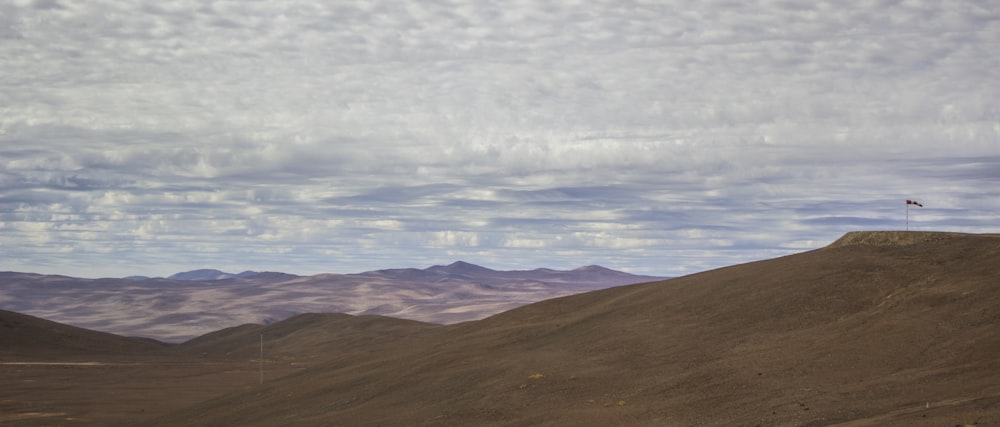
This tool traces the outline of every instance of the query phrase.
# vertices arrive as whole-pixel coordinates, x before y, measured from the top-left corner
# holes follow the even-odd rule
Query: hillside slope
[[[167,345],[150,339],[125,337],[71,326],[15,312],[0,310],[0,360],[17,360],[45,358],[49,360],[66,356],[74,358],[83,355],[113,355],[117,356],[146,355],[161,351]]]
[[[270,325],[247,324],[210,333],[185,342],[174,347],[174,351],[183,354],[230,358],[256,354],[262,341],[268,360],[284,359],[300,362],[327,357],[331,354],[346,354],[356,352],[367,354],[389,345],[397,344],[398,340],[414,338],[435,329],[438,325],[410,320],[373,315],[352,316],[340,313],[312,313],[299,315]]]
[[[127,338],[65,325],[13,312],[0,311],[0,398],[0,426],[74,426],[145,425],[140,420],[154,414],[165,414],[237,390],[250,390],[265,379],[279,378],[299,371],[333,354],[363,356],[399,343],[401,339],[418,339],[437,325],[407,320],[374,316],[352,316],[344,314],[305,314],[266,326],[250,324],[218,331],[178,345],[169,345],[144,339]],[[261,362],[261,333],[264,338],[265,359]]]
[[[665,281],[622,287],[544,301],[481,320],[436,328],[434,333],[385,348],[376,354],[330,354],[327,362],[247,392],[229,395],[156,420],[157,425],[272,425],[277,422],[298,425],[944,425],[1000,423],[1000,328],[1000,237],[988,235],[941,234],[915,242],[895,243],[874,231],[859,237],[883,244],[839,243],[819,250],[715,270]]]

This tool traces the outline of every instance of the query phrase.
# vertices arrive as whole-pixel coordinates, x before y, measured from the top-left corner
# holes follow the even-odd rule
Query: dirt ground
[[[35,361],[2,360],[0,367],[0,426],[92,426],[116,424],[137,425],[138,420],[154,415],[168,414],[177,409],[195,404],[225,393],[248,390],[260,386],[259,363],[255,360],[236,361],[230,360],[204,360],[172,356],[122,359],[102,356],[96,359],[81,359],[77,361]],[[306,366],[290,362],[269,361],[264,365],[265,381],[300,371]]]

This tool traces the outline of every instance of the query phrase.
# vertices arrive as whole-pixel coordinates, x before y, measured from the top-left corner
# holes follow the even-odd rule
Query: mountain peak
[[[446,266],[437,265],[427,268],[426,271],[431,271],[442,272],[450,274],[463,274],[486,273],[491,273],[496,271],[491,269],[463,261],[460,260]]]
[[[453,269],[457,269],[478,268],[486,268],[474,264],[459,260],[460,261],[456,261],[446,267]]]
[[[601,272],[614,271],[609,269],[602,266],[596,265],[589,265],[576,268],[572,271],[583,272]]]

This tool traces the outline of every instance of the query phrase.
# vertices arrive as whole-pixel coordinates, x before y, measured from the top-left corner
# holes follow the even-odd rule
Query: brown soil
[[[4,425],[221,425],[486,426],[571,425],[780,425],[821,426],[1000,425],[1000,236],[935,233],[864,232],[848,234],[827,248],[770,260],[734,266],[660,282],[622,287],[545,301],[474,322],[440,326],[370,316],[316,315],[266,327],[246,326],[220,332],[183,345],[132,356],[87,358],[77,352],[48,357],[64,361],[103,362],[98,365],[0,365],[0,422]],[[268,352],[265,384],[259,384],[257,358],[261,331]],[[3,362],[48,361],[45,357],[6,354]]]

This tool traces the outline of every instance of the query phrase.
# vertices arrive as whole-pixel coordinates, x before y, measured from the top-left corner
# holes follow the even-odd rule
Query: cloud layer
[[[821,246],[852,229],[903,229],[905,198],[918,198],[927,207],[911,213],[911,229],[1000,233],[1000,8],[986,1],[733,2],[625,1],[559,2],[401,1],[355,2],[91,2],[9,1],[0,7],[0,235],[1,269],[87,276],[170,273],[202,266],[238,271],[271,269],[303,274],[438,264],[463,259],[496,268],[569,267],[598,263],[638,273],[673,275]]]

